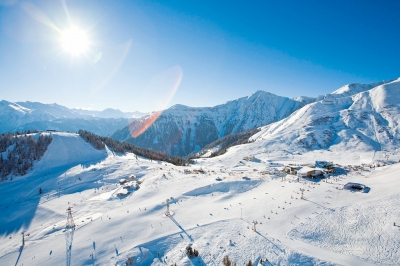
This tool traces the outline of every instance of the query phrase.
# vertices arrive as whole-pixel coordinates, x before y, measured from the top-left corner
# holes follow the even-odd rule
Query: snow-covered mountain
[[[345,86],[331,94],[319,98],[319,100],[304,107],[282,120],[266,126],[258,133],[252,137],[255,141],[265,143],[265,148],[271,150],[302,151],[325,149],[335,152],[345,152],[350,149],[361,151],[379,151],[388,150],[392,151],[400,147],[400,78],[386,83],[367,85],[354,84]]]
[[[148,114],[147,113],[139,112],[138,111],[134,112],[123,112],[118,109],[107,108],[102,111],[89,110],[81,109],[74,108],[73,111],[81,115],[89,116],[93,117],[106,118],[138,118]]]
[[[4,100],[0,102],[0,131],[2,132],[9,131],[18,126],[27,123],[35,121],[48,120],[55,119],[54,115],[51,114],[44,111],[38,110],[33,110],[25,107],[17,103],[12,103]]]
[[[258,91],[251,95],[213,107],[195,108],[182,105],[175,105],[161,113],[155,112],[134,121],[128,126],[114,133],[111,137],[118,140],[127,141],[139,146],[157,150],[165,151],[172,154],[183,156],[198,150],[217,139],[233,133],[241,132],[250,129],[281,120],[300,108],[316,99],[308,97],[290,98],[278,96],[264,91]],[[142,134],[139,133],[146,129]]]
[[[131,121],[141,114],[137,112],[133,113],[125,113],[115,109],[106,109],[102,111],[91,111],[79,109],[72,109],[56,104],[45,104],[37,102],[19,102],[13,103],[4,100],[0,102],[0,133],[11,131],[22,131],[32,129],[42,130],[51,129],[75,132],[80,129],[88,130],[100,135],[108,135],[116,130],[125,126]]]
[[[48,121],[36,121],[28,123],[22,125],[12,129],[13,133],[15,131],[23,132],[29,130],[40,130],[44,131],[49,129],[64,132],[77,132],[81,129],[89,131],[102,136],[107,136],[111,134],[117,130],[126,126],[132,120],[125,118],[97,118],[78,118],[60,119],[56,119]]]
[[[383,84],[388,83],[395,81],[396,80],[389,80],[387,81],[375,82],[368,84],[362,84],[356,83],[348,84],[340,88],[332,93],[335,97],[340,97],[349,96],[362,92],[366,91]]]
[[[223,154],[217,157],[196,159],[191,166],[176,166],[164,161],[149,160],[132,153],[115,153],[108,148],[98,151],[76,134],[56,132],[44,155],[25,176],[18,176],[0,183],[1,204],[0,209],[0,265],[185,265],[220,265],[229,257],[231,264],[244,265],[250,262],[259,265],[400,265],[399,203],[400,167],[399,143],[400,97],[400,79],[389,82],[368,86],[357,84],[345,86],[343,90],[321,97],[279,121],[262,127],[260,131],[251,137],[254,142],[231,147]],[[316,160],[333,161],[335,173],[330,172],[327,178],[309,179],[287,174],[283,170],[285,165],[308,168]],[[348,188],[348,184],[357,184],[369,188],[363,191]],[[187,251],[190,247],[199,251],[199,256],[193,258]],[[71,228],[72,219],[67,220],[66,208],[71,210],[75,226]],[[11,107],[25,111],[25,107],[15,105]],[[194,114],[192,124],[200,121]],[[139,131],[132,128],[132,134]]]

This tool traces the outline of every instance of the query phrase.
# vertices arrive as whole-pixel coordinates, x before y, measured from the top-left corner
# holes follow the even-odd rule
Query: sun
[[[72,27],[68,29],[61,32],[61,40],[60,38],[62,48],[65,52],[69,53],[74,56],[78,56],[87,52],[90,44],[87,32],[86,32],[80,28],[76,27]]]

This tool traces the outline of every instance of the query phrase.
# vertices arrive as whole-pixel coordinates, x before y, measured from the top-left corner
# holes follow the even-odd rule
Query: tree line
[[[5,133],[0,135],[0,171],[1,181],[7,180],[7,178],[10,174],[24,176],[30,168],[32,169],[34,161],[39,161],[44,154],[52,140],[52,136],[49,134],[40,134],[38,139],[31,135],[35,131],[31,131],[24,133]]]
[[[83,130],[79,130],[78,133],[85,141],[92,144],[94,148],[100,150],[105,149],[105,146],[109,147],[115,152],[120,153],[124,153],[128,152],[147,158],[151,160],[156,160],[168,162],[178,166],[182,166],[187,165],[192,162],[192,160],[188,160],[177,156],[173,156],[163,152],[151,150],[143,148],[138,147],[130,143],[125,142],[121,142],[107,137],[102,137],[87,131]]]
[[[227,149],[233,146],[244,144],[252,142],[249,138],[261,130],[258,128],[254,128],[245,131],[228,135],[217,140],[205,146],[204,148],[197,152],[192,153],[187,156],[187,158],[193,159],[195,158],[199,158],[210,150],[215,148],[218,147],[215,151],[211,153],[210,157],[213,157],[221,155],[225,153],[226,153]]]

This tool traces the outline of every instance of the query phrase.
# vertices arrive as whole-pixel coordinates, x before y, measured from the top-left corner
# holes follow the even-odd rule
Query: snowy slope
[[[256,142],[265,143],[263,148],[269,150],[285,150],[295,152],[306,152],[312,150],[324,149],[336,152],[343,152],[349,149],[360,151],[373,151],[394,150],[399,148],[399,142],[400,130],[399,126],[400,118],[400,79],[381,85],[369,90],[345,97],[331,98],[327,101],[323,100],[307,105],[281,121],[263,127],[261,132],[252,137]]]
[[[314,99],[306,97],[300,97],[296,99],[292,99],[275,95],[264,91],[258,91],[251,95],[213,107],[195,108],[182,105],[176,105],[162,112],[158,119],[140,135],[136,137],[136,132],[139,132],[141,128],[148,126],[151,122],[156,117],[155,113],[151,115],[143,117],[133,122],[125,128],[114,133],[111,137],[118,140],[127,141],[139,146],[164,151],[176,155],[184,156],[194,151],[198,151],[203,147],[221,137],[274,122],[286,117],[296,110],[313,101]]]
[[[30,175],[0,184],[1,203],[0,230],[0,265],[65,265],[67,256],[65,230],[67,206],[71,206],[76,227],[71,248],[71,265],[125,265],[129,258],[134,259],[134,265],[219,265],[226,254],[238,265],[244,265],[251,259],[255,266],[261,259],[270,261],[262,265],[395,265],[400,264],[400,229],[392,223],[400,223],[400,213],[396,207],[399,200],[400,164],[373,169],[365,168],[359,171],[339,174],[325,182],[321,180],[293,182],[289,175],[283,181],[281,176],[260,173],[288,162],[305,163],[314,160],[312,152],[294,157],[290,154],[264,152],[257,154],[257,160],[243,162],[242,158],[254,152],[257,142],[233,147],[224,155],[209,159],[199,159],[194,166],[182,167],[137,158],[132,154],[116,155],[109,151],[105,154],[92,148],[75,134],[56,133],[47,152]],[[122,178],[127,178],[133,173],[140,182],[139,189],[128,189],[128,196],[117,196],[124,189],[117,182]],[[359,182],[371,188],[369,193],[357,193],[341,189],[346,182]],[[199,251],[200,257],[189,259],[183,252],[188,244]],[[170,199],[170,209],[175,215],[165,218],[166,199]],[[24,247],[20,248],[22,230],[26,230]],[[304,189],[304,200],[300,199],[300,189]],[[43,187],[43,194],[38,194],[39,187]],[[318,154],[319,159],[324,159],[325,154]],[[256,220],[256,233],[252,229]],[[205,173],[195,173],[201,168]],[[355,163],[347,159],[346,164]],[[185,174],[184,169],[192,173]]]
[[[331,93],[336,97],[342,97],[351,96],[358,93],[367,91],[373,88],[383,84],[388,83],[395,81],[396,80],[387,80],[389,81],[375,82],[368,84],[364,84],[356,83],[348,84],[344,86],[333,92]]]
[[[7,234],[16,230],[20,229],[20,227],[29,225],[30,219],[34,214],[40,200],[38,193],[40,186],[49,197],[53,197],[60,187],[56,180],[50,176],[75,167],[84,168],[94,162],[98,162],[106,158],[107,154],[105,151],[99,151],[95,149],[76,134],[64,133],[55,133],[51,135],[53,139],[47,150],[41,160],[34,163],[33,170],[29,172],[24,177],[14,177],[14,181],[1,184],[0,186],[4,193],[9,193],[8,196],[3,197],[1,201],[2,212],[4,213],[0,219],[3,223],[1,227],[0,235]],[[7,207],[16,204],[16,202],[20,202],[23,208],[13,215],[8,213],[16,210]]]
[[[53,140],[45,154],[41,160],[34,166],[36,171],[46,171],[52,168],[63,167],[69,167],[73,166],[87,162],[101,160],[106,158],[107,154],[104,150],[98,150],[94,149],[91,145],[83,140],[78,134],[66,133],[59,132],[57,133],[52,133]]]

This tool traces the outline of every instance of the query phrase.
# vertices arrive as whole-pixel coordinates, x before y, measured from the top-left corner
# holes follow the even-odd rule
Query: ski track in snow
[[[328,211],[323,212],[314,218],[296,227],[288,233],[289,236],[338,253],[353,255],[362,258],[367,258],[370,262],[386,265],[400,264],[400,231],[397,226],[393,226],[393,222],[398,220],[400,216],[400,193],[393,196],[362,204],[357,204],[340,208],[332,212]]]
[[[179,265],[219,265],[225,255],[229,254],[231,261],[237,263],[237,265],[245,265],[251,259],[255,266],[262,259],[268,259],[272,265],[334,265],[294,251],[283,245],[278,241],[261,233],[254,233],[247,222],[239,219],[233,220],[224,220],[194,228],[186,230],[186,234],[181,232],[157,239],[139,246],[127,251],[127,254],[134,259],[135,265],[162,265],[176,263]],[[185,253],[186,243],[182,242],[183,238],[190,241],[193,248],[199,250],[200,254],[198,258],[189,259]],[[213,253],[200,253],[205,250],[211,250]],[[126,259],[123,259],[117,262],[123,265]],[[160,258],[154,255],[161,251]]]

